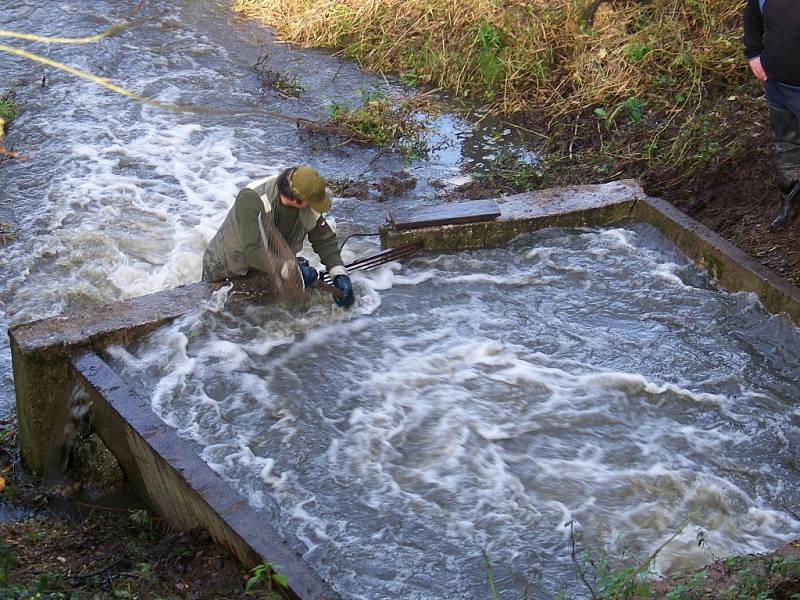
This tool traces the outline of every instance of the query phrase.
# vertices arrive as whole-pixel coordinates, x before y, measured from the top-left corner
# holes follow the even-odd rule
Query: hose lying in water
[[[149,98],[114,83],[107,78],[97,76],[66,64],[26,50],[0,43],[0,51],[9,53],[62,70],[77,77],[93,82],[121,95],[143,103],[174,112],[186,112],[235,115],[245,113],[256,112],[256,108],[250,108],[238,110],[228,110],[184,104],[167,103]],[[79,44],[92,43],[120,32],[142,22],[128,20],[131,16],[139,10],[145,1],[141,0],[126,16],[124,20],[117,23],[108,29],[100,33],[88,36],[72,38],[64,37],[51,37],[0,29],[0,37],[6,37],[38,42],[68,44]],[[288,121],[291,117],[284,115],[279,115]]]
[[[8,37],[38,42],[52,43],[73,44],[93,43],[102,39],[120,32],[141,22],[127,20],[140,9],[144,5],[144,0],[140,0],[140,2],[125,16],[123,20],[113,25],[109,29],[94,35],[73,38],[52,36],[43,36],[39,35],[0,29],[0,37]]]

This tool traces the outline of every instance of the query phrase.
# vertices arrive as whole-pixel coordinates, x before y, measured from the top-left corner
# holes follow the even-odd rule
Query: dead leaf
[[[10,158],[14,158],[19,159],[24,161],[29,159],[27,156],[15,151],[11,151],[6,148],[0,142],[0,155],[8,156]]]

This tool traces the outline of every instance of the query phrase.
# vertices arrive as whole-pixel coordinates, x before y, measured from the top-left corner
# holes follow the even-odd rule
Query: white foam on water
[[[722,318],[749,318],[748,298],[692,287],[682,278],[646,278],[659,270],[657,250],[639,246],[641,233],[616,230],[544,237],[534,251],[520,248],[424,257],[353,275],[359,302],[352,312],[317,304],[298,314],[269,308],[237,315],[210,312],[165,329],[137,351],[113,350],[124,373],[158,373],[151,395],[155,409],[207,448],[203,457],[257,506],[279,506],[281,528],[316,567],[352,597],[469,598],[485,592],[481,551],[490,555],[501,588],[510,593],[521,590],[519,579],[541,577],[551,591],[571,579],[569,521],[573,521],[579,546],[643,558],[670,538],[690,514],[689,523],[659,552],[655,573],[694,568],[716,556],[769,550],[793,535],[800,524],[775,503],[790,489],[779,481],[791,475],[779,464],[754,462],[752,449],[779,439],[789,448],[797,432],[785,396],[774,391],[792,380],[777,379],[751,341],[738,346],[740,326],[719,323]],[[538,281],[556,265],[573,266],[587,274],[589,285],[565,275],[544,288]],[[637,284],[607,288],[616,261],[626,265]],[[665,283],[690,310],[671,315],[659,296]],[[758,324],[772,345],[772,318]],[[608,296],[579,296],[568,284]],[[359,242],[353,253],[371,253],[375,246]],[[722,363],[709,351],[726,345]],[[777,321],[774,325],[792,337],[799,334]],[[408,574],[424,573],[432,589]],[[656,343],[670,350],[653,354],[646,351]],[[699,530],[705,532],[706,545],[696,545]],[[748,372],[748,381],[732,374]]]
[[[787,367],[777,370],[759,346],[766,339],[798,340],[796,330],[780,317],[766,316],[753,295],[726,295],[691,287],[678,260],[646,245],[638,231],[614,228],[550,234],[503,250],[423,256],[353,276],[358,304],[349,312],[318,299],[303,312],[226,306],[224,290],[205,307],[158,331],[139,347],[108,350],[116,367],[149,397],[155,411],[181,433],[203,445],[203,458],[255,506],[270,510],[293,545],[351,598],[468,598],[489,596],[481,550],[491,557],[503,594],[519,596],[519,579],[544,573],[545,596],[560,582],[572,581],[567,523],[574,519],[581,546],[617,550],[628,544],[644,556],[668,539],[687,515],[700,508],[690,524],[659,554],[658,572],[700,564],[709,558],[694,538],[702,528],[714,553],[762,551],[793,535],[799,525],[775,504],[797,488],[771,441],[793,447],[798,413],[786,399],[796,397],[796,354],[790,343],[775,351]],[[245,181],[277,172],[291,153],[275,146],[270,155],[261,151],[263,130],[250,119],[205,119],[137,107],[87,84],[77,84],[68,110],[48,124],[49,136],[65,140],[30,231],[0,253],[0,322],[28,320],[179,285],[199,279],[203,251]],[[188,49],[225,53],[203,37],[178,29],[169,35],[174,52],[144,64],[128,83],[166,101],[185,101],[191,92],[168,70],[178,64],[200,80],[219,81]],[[344,248],[345,261],[374,252],[376,245],[354,239]],[[758,343],[744,342],[730,330],[759,334]]]

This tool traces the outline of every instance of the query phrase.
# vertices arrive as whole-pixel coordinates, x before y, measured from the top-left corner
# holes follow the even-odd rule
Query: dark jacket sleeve
[[[763,49],[763,42],[762,42],[764,31],[763,17],[758,0],[748,0],[743,13],[744,37],[744,48],[745,56],[750,60],[760,55]]]
[[[250,267],[261,271],[268,271],[265,254],[258,223],[259,216],[264,210],[264,206],[258,194],[253,190],[247,188],[240,191],[235,201],[235,214],[240,230],[245,260]]]
[[[324,216],[320,216],[314,228],[308,232],[308,237],[313,249],[318,255],[323,263],[329,271],[335,267],[343,264],[338,245],[337,237],[325,220]]]

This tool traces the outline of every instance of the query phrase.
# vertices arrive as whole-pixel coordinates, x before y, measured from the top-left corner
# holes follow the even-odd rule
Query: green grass
[[[471,98],[548,138],[541,149],[548,169],[539,182],[554,185],[597,183],[621,176],[642,178],[650,193],[669,197],[673,190],[736,157],[732,153],[745,151],[754,133],[747,123],[764,118],[765,108],[750,102],[760,91],[749,73],[741,51],[741,5],[727,0],[683,0],[602,2],[591,27],[584,18],[591,0],[559,0],[504,3],[486,0],[414,0],[393,3],[334,0],[318,3],[283,0],[237,0],[236,8],[274,26],[283,39],[306,46],[340,48],[367,70],[398,73],[404,83],[432,86]],[[354,129],[381,146],[396,138],[383,107],[373,105],[356,108],[337,107],[336,118],[347,112]],[[521,190],[531,186],[535,179],[523,176]]]
[[[11,122],[15,120],[18,114],[18,106],[14,98],[13,92],[4,92],[0,97],[0,117],[5,121],[5,125],[8,126]]]
[[[428,128],[420,117],[421,112],[430,110],[430,103],[422,97],[405,98],[389,96],[377,85],[370,88],[361,88],[360,93],[361,97],[359,105],[354,107],[341,103],[330,104],[330,123],[341,130],[352,132],[354,140],[393,150],[410,160],[427,155],[429,148],[427,141]]]

